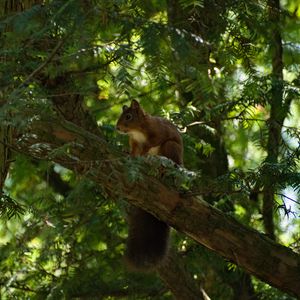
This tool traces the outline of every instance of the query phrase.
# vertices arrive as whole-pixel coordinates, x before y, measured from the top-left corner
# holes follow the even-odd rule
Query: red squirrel
[[[166,119],[148,114],[144,111],[136,100],[132,100],[130,108],[124,104],[122,113],[116,125],[117,130],[122,133],[128,134],[129,138],[129,143],[132,156],[155,155],[165,156],[180,165],[183,163],[183,144],[182,139],[177,129],[171,122]],[[139,271],[150,271],[156,268],[162,263],[168,252],[169,236],[170,229],[168,225],[142,209],[135,207],[131,207],[129,214],[129,230],[125,255],[125,260],[131,269]]]

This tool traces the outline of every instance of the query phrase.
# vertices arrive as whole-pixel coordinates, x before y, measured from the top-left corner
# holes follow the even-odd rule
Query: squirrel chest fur
[[[122,133],[128,134],[131,153],[132,156],[153,155],[165,156],[178,164],[182,164],[183,148],[181,137],[176,127],[166,119],[149,115],[142,109],[137,101],[133,100],[130,107],[123,105],[123,111],[117,123],[117,130]],[[148,271],[157,268],[164,260],[168,252],[168,245],[170,228],[167,224],[161,221],[149,213],[137,207],[131,206],[128,216],[129,228],[125,257],[127,263],[130,268],[137,271]]]

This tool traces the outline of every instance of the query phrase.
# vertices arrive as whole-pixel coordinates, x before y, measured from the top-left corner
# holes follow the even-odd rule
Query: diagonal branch
[[[196,241],[231,261],[262,280],[292,295],[300,297],[300,256],[288,248],[278,244],[259,232],[244,225],[197,197],[183,195],[177,190],[159,181],[159,174],[155,177],[148,174],[151,169],[151,161],[139,158],[138,162],[125,157],[106,141],[94,135],[71,123],[60,120],[50,120],[46,122],[38,121],[32,125],[31,129],[34,135],[26,134],[17,145],[21,151],[39,158],[48,159],[51,153],[51,159],[76,172],[86,175],[101,186],[103,190],[112,199],[127,198],[128,202],[150,212],[176,229],[188,235]],[[134,180],[128,178],[128,171],[132,163],[137,164],[139,176]],[[170,166],[165,168],[162,163],[161,168],[163,174],[172,182],[172,175],[167,175],[166,171],[175,168]],[[66,142],[67,151],[63,153],[52,151],[56,148],[62,147]]]

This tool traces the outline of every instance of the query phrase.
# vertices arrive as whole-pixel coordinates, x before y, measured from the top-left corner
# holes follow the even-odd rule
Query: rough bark
[[[19,141],[18,146],[20,150],[34,156],[46,159],[52,154],[51,159],[66,167],[84,174],[99,184],[112,199],[127,197],[128,202],[150,212],[176,229],[188,235],[196,241],[243,268],[250,274],[254,275],[273,286],[293,295],[300,297],[300,256],[288,248],[276,243],[263,234],[241,224],[231,217],[218,210],[199,198],[184,195],[162,183],[159,179],[147,174],[147,170],[151,170],[153,158],[140,159],[140,176],[136,181],[130,181],[127,177],[127,167],[132,162],[130,158],[126,158],[112,146],[104,140],[68,122],[55,120],[50,120],[46,122],[35,122],[30,128],[35,135],[26,134],[23,139]],[[64,155],[53,156],[53,149],[64,146],[67,142],[68,152]],[[164,176],[168,176],[163,164],[160,169]],[[172,176],[168,179],[172,182]]]

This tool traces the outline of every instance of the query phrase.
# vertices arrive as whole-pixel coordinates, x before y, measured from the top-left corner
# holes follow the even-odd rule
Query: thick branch
[[[28,135],[17,144],[22,152],[26,151],[37,157],[45,158],[51,153],[53,160],[73,170],[86,175],[99,184],[112,199],[127,198],[130,203],[138,206],[150,212],[176,229],[185,233],[196,241],[242,267],[248,272],[256,276],[269,284],[293,295],[300,296],[300,256],[288,248],[274,242],[263,234],[241,224],[231,217],[218,210],[199,198],[186,196],[164,184],[158,179],[148,175],[147,171],[151,170],[151,163],[146,159],[140,159],[139,177],[134,182],[128,178],[128,166],[132,161],[122,155],[105,141],[68,122],[51,120],[47,122],[38,122],[32,125],[35,135]],[[53,149],[64,145],[66,142],[68,150],[64,157],[61,153],[55,156]],[[162,171],[166,167],[161,166]]]

